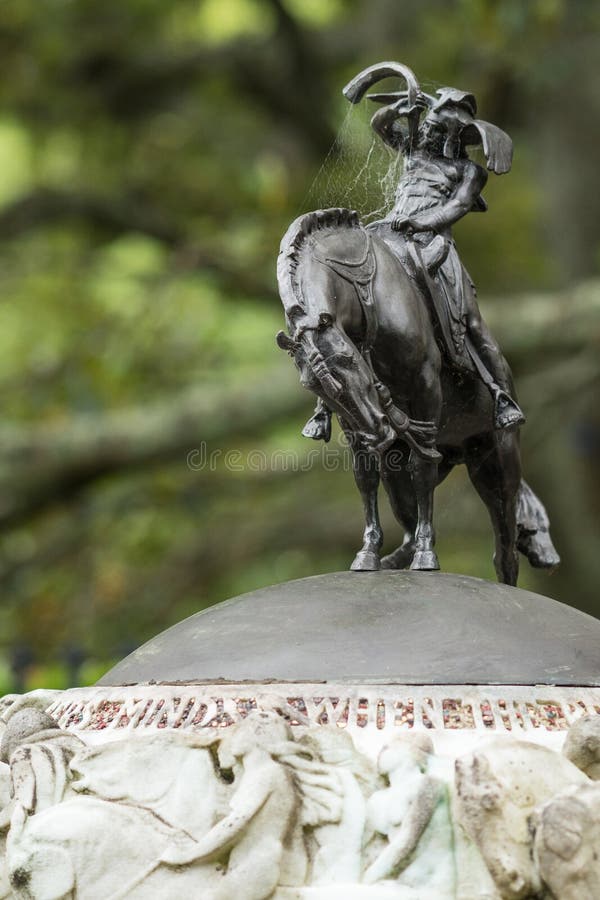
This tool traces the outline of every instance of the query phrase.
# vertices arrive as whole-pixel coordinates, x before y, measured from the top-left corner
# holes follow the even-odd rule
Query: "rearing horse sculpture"
[[[368,95],[385,106],[373,116],[372,126],[384,141],[405,156],[405,170],[398,187],[394,207],[385,219],[364,229],[356,213],[346,209],[320,210],[297,218],[283,238],[278,264],[278,281],[289,333],[278,334],[278,344],[293,355],[304,385],[321,398],[315,415],[303,432],[310,437],[329,439],[331,411],[336,413],[353,449],[355,478],[364,502],[366,521],[363,544],[352,565],[353,570],[409,567],[425,571],[440,568],[434,548],[433,489],[457,463],[466,463],[471,480],[490,511],[496,540],[495,565],[499,580],[515,585],[518,574],[518,548],[538,567],[553,567],[559,560],[551,541],[545,509],[521,477],[518,427],[525,419],[515,399],[509,367],[480,315],[472,282],[459,260],[451,234],[451,225],[468,212],[487,209],[480,193],[488,176],[483,168],[469,159],[466,145],[482,142],[489,169],[499,174],[509,171],[513,148],[509,136],[491,124],[474,118],[477,106],[472,94],[443,87],[435,97],[422,93],[411,70],[399,63],[381,63],[360,73],[343,91],[356,104],[372,84],[393,74],[405,78],[407,92]],[[377,489],[382,479],[395,514],[406,530],[403,543],[391,555],[379,559],[383,538],[377,510]]]
[[[303,385],[317,395],[337,415],[354,451],[354,474],[364,505],[366,520],[363,544],[351,567],[356,571],[386,568],[439,569],[434,547],[433,490],[458,463],[465,463],[474,486],[489,510],[496,540],[495,563],[498,579],[515,585],[518,573],[517,543],[534,565],[548,566],[548,522],[543,507],[521,477],[518,433],[492,427],[493,400],[476,373],[456,379],[453,371],[443,366],[430,315],[419,291],[385,241],[361,227],[357,213],[341,208],[304,214],[291,225],[283,239],[278,264],[278,281],[289,333],[278,332],[278,345],[293,355]],[[378,514],[377,490],[382,479],[395,515],[406,531],[402,546],[381,561],[383,535]],[[369,309],[377,326],[370,326],[364,309]]]

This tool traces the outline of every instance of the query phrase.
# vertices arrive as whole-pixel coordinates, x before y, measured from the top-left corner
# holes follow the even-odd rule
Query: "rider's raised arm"
[[[456,222],[472,209],[487,181],[487,173],[482,167],[471,161],[467,161],[464,166],[462,178],[456,190],[443,206],[437,206],[427,211],[414,216],[414,219],[422,230],[429,230],[440,231]]]
[[[376,133],[381,137],[384,142],[393,148],[402,151],[406,143],[407,136],[399,121],[397,105],[393,104],[379,109],[374,115],[371,120],[371,126]]]

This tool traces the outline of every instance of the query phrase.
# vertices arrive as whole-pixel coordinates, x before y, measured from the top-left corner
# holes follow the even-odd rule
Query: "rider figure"
[[[405,156],[404,171],[397,188],[394,206],[385,219],[370,226],[387,242],[417,279],[432,302],[445,349],[452,364],[460,368],[474,368],[489,388],[495,401],[495,428],[511,428],[524,423],[523,414],[511,395],[514,391],[510,370],[499,347],[481,317],[472,280],[460,261],[451,232],[452,225],[470,211],[485,211],[487,207],[481,193],[487,181],[487,171],[469,158],[465,146],[476,110],[474,95],[444,87],[417,128],[404,99],[378,110],[372,120],[372,126],[381,139]],[[416,100],[418,108],[429,107],[424,94]],[[403,127],[400,120],[408,115],[408,127]]]

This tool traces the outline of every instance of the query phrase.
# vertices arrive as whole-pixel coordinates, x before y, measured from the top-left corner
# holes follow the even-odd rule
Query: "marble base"
[[[3,697],[0,778],[0,832],[3,844],[0,895],[50,900],[69,897],[87,900],[196,897],[208,900],[473,900],[543,896],[580,900],[600,897],[600,862],[593,857],[600,833],[600,694],[600,688],[326,683],[204,683],[86,688]]]

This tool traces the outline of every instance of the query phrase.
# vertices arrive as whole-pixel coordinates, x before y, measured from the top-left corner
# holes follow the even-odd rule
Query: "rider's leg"
[[[470,340],[478,356],[491,377],[492,383],[488,384],[495,401],[495,428],[513,428],[524,423],[525,418],[516,400],[512,374],[499,346],[481,316],[474,294],[470,293],[466,295],[467,313],[467,329]]]
[[[498,344],[495,340],[486,324],[483,320],[474,297],[468,308],[467,326],[469,335],[474,346],[497,385],[509,395],[514,396],[514,385],[511,371]]]

